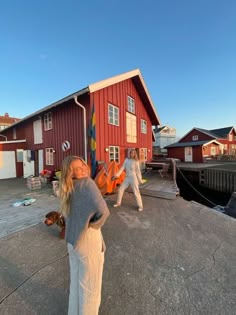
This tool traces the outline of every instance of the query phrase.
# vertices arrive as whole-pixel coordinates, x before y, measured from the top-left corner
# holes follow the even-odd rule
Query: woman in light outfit
[[[138,208],[138,212],[143,210],[143,205],[141,196],[139,190],[139,183],[142,184],[143,182],[138,159],[137,154],[135,149],[131,149],[129,153],[129,157],[125,159],[124,163],[120,169],[116,174],[113,179],[118,178],[121,174],[124,169],[126,172],[126,176],[118,191],[117,201],[114,205],[114,207],[119,207],[121,204],[122,198],[125,190],[129,185],[131,186],[136,199],[137,204]]]
[[[98,315],[101,298],[102,275],[103,269],[105,245],[102,237],[101,228],[109,215],[109,211],[105,202],[99,190],[94,182],[90,177],[90,171],[88,166],[80,157],[74,156],[67,156],[62,163],[61,182],[60,188],[61,210],[66,219],[66,233],[65,237],[67,244],[69,256],[70,270],[70,289],[68,315]]]

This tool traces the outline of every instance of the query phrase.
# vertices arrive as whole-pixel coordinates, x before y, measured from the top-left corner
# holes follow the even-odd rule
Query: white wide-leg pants
[[[135,178],[131,177],[126,177],[122,184],[121,185],[118,191],[117,202],[118,204],[122,204],[121,203],[123,196],[124,192],[128,187],[130,185],[133,191],[136,201],[138,207],[141,208],[143,207],[142,199],[140,194],[138,181],[136,177]]]
[[[79,245],[74,249],[71,244],[67,244],[69,256],[70,270],[70,289],[69,302],[68,315],[98,315],[101,298],[102,277],[104,261],[103,241],[101,231],[89,228]]]

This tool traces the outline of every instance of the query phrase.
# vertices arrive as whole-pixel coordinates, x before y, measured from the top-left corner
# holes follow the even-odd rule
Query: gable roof
[[[165,125],[163,126],[156,126],[154,129],[154,133],[157,134],[165,133],[165,130],[175,130],[176,132],[176,129],[172,127],[167,126],[169,125]]]
[[[227,127],[216,129],[211,130],[209,131],[217,135],[217,137],[222,138],[226,138],[231,131],[231,130],[235,128],[232,126],[228,127]]]
[[[28,119],[40,114],[51,109],[60,105],[67,101],[68,101],[78,96],[88,93],[92,93],[104,88],[110,86],[128,79],[132,79],[133,82],[137,90],[139,95],[143,102],[145,106],[151,121],[152,125],[160,125],[161,123],[158,115],[156,111],[145,83],[139,69],[133,70],[110,78],[91,84],[85,88],[82,89],[72,94],[37,111],[27,116],[19,121],[8,127],[3,130],[9,129],[14,126],[27,120]]]
[[[110,78],[91,84],[88,86],[90,93],[92,93],[112,85],[116,84],[125,80],[132,79],[133,82],[136,88],[141,99],[146,107],[146,109],[148,113],[152,123],[152,125],[161,125],[161,122],[154,105],[141,73],[139,69],[135,69],[135,70],[130,71]]]
[[[160,133],[166,126],[158,126],[156,127],[155,127],[154,131],[153,129],[154,133]]]
[[[3,116],[0,115],[0,126],[1,124],[10,125],[20,120],[19,118],[11,117],[10,117],[8,113],[4,113],[6,114]]]
[[[180,139],[179,138],[179,142],[194,130],[196,130],[209,136],[213,138],[213,139],[220,138],[227,138],[227,135],[232,131],[230,130],[235,129],[232,125],[231,127],[227,127],[216,129],[208,130],[200,128],[195,127],[193,128],[188,132]]]
[[[180,143],[178,142],[171,144],[165,147],[166,148],[182,147],[186,147],[201,146],[205,146],[210,144],[211,143],[215,143],[219,145],[220,145],[222,144],[215,140],[204,140],[202,141],[185,142],[180,142]]]

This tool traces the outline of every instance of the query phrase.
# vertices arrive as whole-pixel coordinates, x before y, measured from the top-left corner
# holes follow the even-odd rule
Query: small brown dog
[[[60,236],[63,240],[65,237],[65,219],[63,215],[56,211],[52,211],[46,214],[44,223],[48,226],[50,226],[56,223],[61,229],[60,234]]]

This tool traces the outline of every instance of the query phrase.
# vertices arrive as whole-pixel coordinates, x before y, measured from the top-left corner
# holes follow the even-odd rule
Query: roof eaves
[[[33,117],[51,109],[58,106],[67,101],[68,101],[73,98],[77,96],[83,95],[84,94],[88,92],[90,92],[89,91],[88,87],[85,88],[80,90],[62,99],[47,106],[29,115],[24,118],[23,118],[19,121],[18,121],[11,125],[5,128],[4,127],[4,131],[8,129],[12,128],[21,123]]]
[[[203,133],[204,133],[209,136],[214,138],[218,138],[216,137],[218,136],[209,130],[207,130],[199,128],[194,128],[197,130]]]
[[[203,140],[199,141],[185,142],[177,142],[169,145],[164,148],[168,148],[183,147],[200,146],[206,146],[210,144],[211,143],[215,143],[219,145],[220,145],[222,144],[214,139],[210,140]]]
[[[151,97],[147,88],[145,82],[139,69],[137,69],[130,71],[113,77],[94,83],[89,85],[89,89],[90,93],[92,93],[105,88],[111,85],[116,84],[125,80],[130,79],[135,77],[139,77],[140,80],[148,100],[156,119],[153,119],[157,122],[160,122],[157,124],[161,125],[161,122],[151,98]]]

